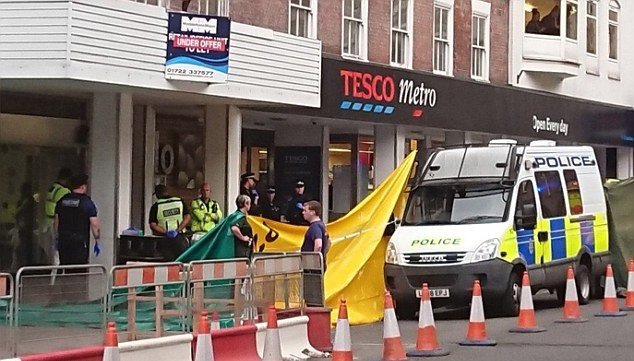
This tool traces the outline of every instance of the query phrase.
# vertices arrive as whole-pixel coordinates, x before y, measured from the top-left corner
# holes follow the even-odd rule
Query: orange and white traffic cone
[[[419,313],[419,320],[416,344],[416,348],[407,352],[407,356],[416,357],[423,357],[444,356],[449,355],[449,352],[441,348],[438,343],[434,319],[429,290],[427,283],[423,283]]]
[[[194,361],[214,361],[213,346],[212,341],[210,333],[210,326],[208,318],[208,314],[206,311],[202,311],[198,325],[198,333],[196,338],[196,342],[195,353]]]
[[[351,344],[350,327],[349,323],[346,303],[345,299],[342,299],[340,304],[337,324],[336,328],[331,361],[353,361],[353,354]]]
[[[270,306],[268,310],[268,316],[266,333],[265,338],[262,361],[283,361],[280,336],[278,327],[276,310],[274,306]]]
[[[107,325],[104,341],[104,346],[103,361],[120,361],[120,355],[118,345],[118,336],[117,336],[115,323],[111,321]]]
[[[625,303],[624,307],[620,307],[622,311],[634,311],[634,259],[630,259],[628,266],[628,273],[627,290]]]
[[[509,330],[509,332],[518,333],[536,333],[545,331],[545,328],[539,327],[537,324],[532,297],[532,293],[530,283],[528,272],[525,271],[523,275],[520,303],[520,309],[516,328]]]
[[[574,274],[573,266],[569,266],[567,273],[567,279],[565,295],[565,299],[563,311],[563,318],[554,322],[559,323],[579,323],[586,322],[589,320],[581,316],[577,293],[577,289]]]
[[[400,361],[407,360],[401,339],[399,327],[394,308],[392,297],[390,293],[387,290],[385,294],[384,307],[383,334],[384,345],[383,352],[383,361]]]
[[[210,329],[212,330],[216,330],[220,329],[219,315],[218,314],[217,310],[214,310],[212,314],[212,320],[210,324]]]
[[[495,346],[497,342],[488,338],[486,328],[484,310],[483,306],[481,289],[479,280],[475,280],[474,283],[471,309],[470,318],[468,327],[466,340],[459,342],[459,345],[464,346]]]
[[[608,264],[606,269],[605,288],[602,311],[594,316],[601,317],[618,317],[628,315],[624,312],[619,310],[615,286],[611,264]]]

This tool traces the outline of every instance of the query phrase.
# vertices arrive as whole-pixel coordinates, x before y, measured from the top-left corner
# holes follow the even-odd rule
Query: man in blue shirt
[[[304,203],[302,214],[304,219],[309,223],[309,227],[305,234],[304,241],[301,248],[301,252],[319,252],[322,254],[324,262],[324,272],[326,268],[326,256],[330,246],[329,236],[324,223],[321,219],[322,209],[321,204],[317,201],[309,201]]]
[[[91,231],[95,241],[94,253],[98,254],[99,250],[100,227],[98,218],[96,205],[86,193],[88,185],[88,177],[86,174],[73,176],[70,181],[71,193],[67,194],[58,201],[55,210],[54,227],[58,242],[58,247],[61,265],[87,264],[89,259],[90,235]]]

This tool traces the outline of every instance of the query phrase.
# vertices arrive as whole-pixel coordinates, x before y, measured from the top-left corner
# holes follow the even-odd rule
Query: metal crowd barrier
[[[14,282],[12,274],[6,273],[0,273],[0,358],[14,356],[13,347],[13,328],[11,327],[13,323]]]
[[[86,265],[46,266],[23,267],[18,271],[16,281],[13,330],[14,334],[14,345],[13,350],[15,354],[47,352],[67,348],[71,339],[73,347],[80,347],[102,343],[108,288],[108,274],[105,266],[88,264]],[[55,280],[51,277],[52,272],[57,274]]]
[[[254,310],[257,314],[257,321],[264,321],[267,317],[267,310],[269,306],[274,305],[283,318],[286,315],[303,314],[304,299],[303,290],[303,275],[301,255],[297,254],[292,255],[266,256],[253,258],[251,263],[252,293]]]
[[[221,325],[240,325],[243,320],[251,321],[251,283],[249,271],[249,259],[244,258],[237,259],[202,261],[194,261],[189,264],[189,279],[188,294],[190,309],[189,319],[191,329],[196,330],[201,312],[206,310],[212,316],[214,311],[218,314]]]
[[[108,317],[116,322],[118,327],[123,331],[119,333],[128,340],[151,337],[160,337],[170,332],[186,332],[187,300],[186,294],[187,274],[182,263],[172,262],[170,263],[147,263],[131,265],[116,266],[111,269],[111,288],[108,305]],[[176,324],[166,322],[175,318]]]
[[[303,283],[304,297],[307,307],[325,307],[324,274],[324,266],[323,255],[319,252],[302,252]]]

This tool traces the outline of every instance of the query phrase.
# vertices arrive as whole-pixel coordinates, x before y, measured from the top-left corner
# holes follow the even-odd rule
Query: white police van
[[[559,298],[563,299],[568,265],[574,266],[580,302],[585,304],[598,286],[599,279],[609,261],[608,212],[601,179],[593,149],[586,146],[558,146],[552,141],[534,141],[527,145],[519,145],[513,139],[492,140],[488,145],[436,150],[430,155],[411,189],[402,223],[391,237],[386,254],[385,277],[386,285],[396,300],[396,311],[400,318],[412,318],[418,309],[420,288],[428,282],[434,308],[460,308],[469,306],[474,280],[479,279],[483,289],[484,306],[488,313],[515,315],[519,309],[519,295],[523,271],[528,270],[534,292],[540,289],[556,290]]]

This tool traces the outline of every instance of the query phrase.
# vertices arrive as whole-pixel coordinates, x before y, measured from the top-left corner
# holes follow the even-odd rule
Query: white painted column
[[[329,184],[328,186],[329,178],[329,156],[330,134],[330,130],[328,126],[323,126],[322,131],[322,145],[321,143],[322,151],[321,157],[322,167],[322,178],[321,182],[322,206],[322,220],[327,224],[329,217],[328,207],[329,201]]]
[[[131,94],[124,93],[119,95],[118,144],[118,182],[117,186],[118,194],[117,199],[118,203],[117,208],[117,226],[115,236],[120,234],[131,225],[132,197],[132,164],[133,142],[133,102]]]
[[[227,153],[227,105],[208,105],[205,109],[205,161],[204,170],[205,180],[210,183],[212,190],[212,198],[216,200],[222,205],[223,213],[228,214],[227,208],[227,195],[226,191],[227,185],[226,173]]]
[[[626,148],[619,147],[617,150],[617,179],[626,179],[634,176],[634,148]]]
[[[389,175],[395,168],[397,160],[396,157],[396,138],[397,133],[396,126],[392,125],[376,125],[374,128],[374,177],[376,186],[380,185]]]
[[[156,141],[156,110],[151,106],[147,106],[145,117],[145,163],[144,172],[145,176],[144,191],[144,223],[143,228],[146,235],[152,234],[149,225],[149,211],[153,203],[153,194],[155,183],[154,175],[155,163]]]
[[[227,145],[227,156],[226,160],[227,164],[226,171],[226,180],[227,184],[226,188],[227,206],[232,212],[235,208],[235,200],[239,193],[241,149],[242,115],[240,109],[235,106],[229,106],[228,110],[227,127],[227,135],[226,139]]]

